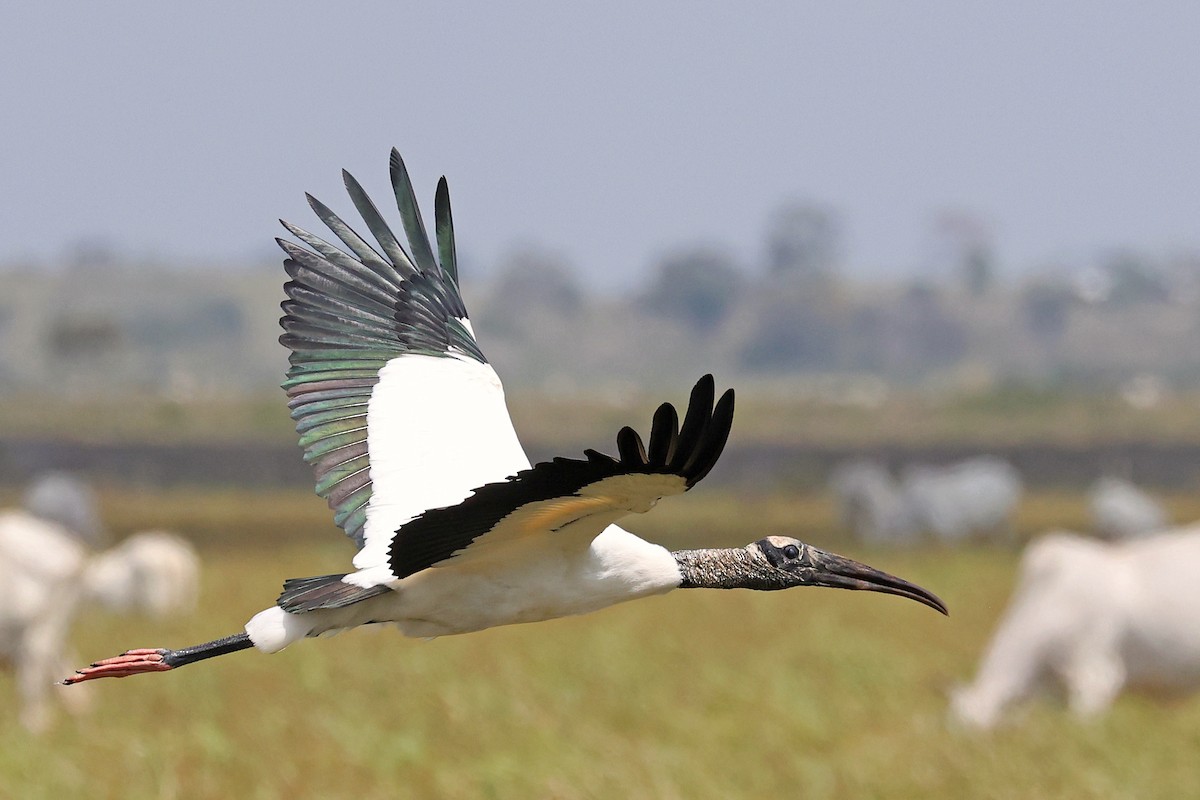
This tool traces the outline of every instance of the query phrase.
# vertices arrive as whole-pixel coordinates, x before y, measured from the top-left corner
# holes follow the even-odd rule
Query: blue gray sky
[[[889,275],[918,267],[928,256],[931,221],[944,208],[967,208],[993,228],[1002,265],[1014,272],[1123,245],[1159,252],[1200,247],[1200,8],[1195,2],[906,2],[697,4],[680,2],[344,3],[283,2],[67,3],[10,3],[0,27],[0,192],[0,260],[51,263],[78,240],[105,239],[127,253],[191,262],[267,259],[279,216],[307,225],[313,219],[302,198],[305,190],[348,212],[338,169],[348,167],[383,203],[388,148],[399,146],[428,205],[439,174],[449,176],[461,250],[468,261],[491,265],[521,243],[538,243],[561,254],[595,287],[629,286],[671,249],[700,241],[726,247],[747,265],[761,260],[768,215],[786,198],[819,199],[843,212],[847,262],[860,274]]]

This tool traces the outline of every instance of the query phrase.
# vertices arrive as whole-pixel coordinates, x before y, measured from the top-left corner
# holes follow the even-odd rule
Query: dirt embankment
[[[838,447],[766,446],[730,447],[707,481],[728,487],[813,489],[824,486],[833,467],[852,458],[874,458],[895,469],[910,464],[944,464],[986,452],[1010,460],[1031,487],[1079,489],[1105,474],[1127,477],[1146,487],[1179,490],[1200,487],[1200,444],[1165,444],[1158,442],[1115,442],[1081,446],[1050,443],[981,448],[965,444],[945,445],[883,445],[868,447]],[[155,487],[190,485],[272,488],[307,485],[312,478],[297,446],[256,443],[193,444],[93,443],[30,438],[0,438],[0,485],[22,485],[35,473],[49,469],[68,469],[101,483]],[[534,461],[560,454],[533,445],[528,448]]]

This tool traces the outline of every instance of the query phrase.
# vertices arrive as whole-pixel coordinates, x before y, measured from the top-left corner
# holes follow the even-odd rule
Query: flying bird
[[[275,604],[252,617],[240,633],[183,649],[135,649],[80,669],[62,683],[163,671],[252,647],[271,654],[303,638],[367,624],[391,622],[407,636],[433,637],[590,612],[620,602],[683,588],[776,590],[807,585],[866,590],[908,597],[946,614],[942,600],[917,585],[789,537],[769,536],[739,548],[669,551],[615,525],[626,514],[647,512],[662,498],[688,491],[712,470],[729,436],[735,406],[732,389],[716,398],[714,379],[707,374],[694,385],[683,418],[666,402],[654,414],[647,442],[628,426],[616,434],[616,457],[586,449],[582,458],[558,458],[531,466],[513,428],[499,378],[478,345],[460,294],[454,229],[445,177],[436,186],[434,241],[427,234],[404,162],[393,149],[389,172],[408,245],[406,250],[356,179],[343,171],[347,191],[375,243],[370,243],[321,202],[308,195],[310,207],[341,243],[339,247],[283,221],[294,240],[280,239],[287,276],[281,341],[292,353],[284,387],[303,451],[337,524],[358,548],[349,573],[287,579]]]

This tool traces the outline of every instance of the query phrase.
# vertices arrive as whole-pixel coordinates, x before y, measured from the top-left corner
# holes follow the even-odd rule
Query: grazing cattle
[[[837,500],[842,521],[862,540],[877,544],[914,544],[926,533],[941,542],[951,544],[974,538],[994,537],[1009,531],[1011,519],[1021,495],[1021,480],[1015,469],[1005,461],[992,457],[977,457],[944,467],[910,466],[903,471],[903,480],[898,484],[883,465],[869,460],[854,461],[841,465],[834,471],[830,484]]]
[[[174,534],[162,531],[150,531],[132,535],[115,547],[94,557],[87,566],[83,577],[88,599],[115,612],[144,612],[160,618],[177,612],[194,610],[199,590],[199,559],[193,547],[185,540]]]
[[[992,538],[1008,532],[1022,492],[1020,476],[1012,466],[1002,459],[982,455],[944,467],[917,466],[905,470],[902,481],[902,488],[912,513],[920,526],[944,543],[955,543],[969,539]]]
[[[1000,720],[1005,710],[1034,694],[1039,688],[1064,686],[1070,710],[1082,717],[1105,711],[1126,686],[1176,693],[1200,687],[1200,534],[1199,525],[1125,542],[1108,544],[1066,532],[1049,533],[1029,546],[1023,558],[1013,599],[986,651],[974,683],[953,693],[951,717],[969,727],[990,728]]]
[[[1168,515],[1163,506],[1130,482],[1112,477],[1105,477],[1096,482],[1089,495],[1089,510],[1091,515],[1093,531],[1100,537],[1111,540],[1119,540],[1144,536],[1167,528],[1170,524]]]
[[[135,535],[113,549],[94,556],[79,538],[63,527],[21,511],[0,512],[0,658],[13,668],[20,701],[19,719],[26,728],[37,733],[46,728],[51,718],[52,693],[57,693],[69,711],[78,712],[85,708],[89,697],[61,691],[53,682],[74,658],[67,645],[72,624],[82,609],[95,605],[119,612],[141,610],[160,615],[194,606],[197,588],[197,562],[192,548],[176,536],[156,532]]]
[[[920,529],[908,501],[883,465],[870,460],[858,460],[841,465],[834,471],[830,484],[838,505],[842,523],[852,531],[858,539],[874,544],[889,545],[905,545],[914,543],[920,535]]]
[[[69,660],[66,643],[83,589],[81,577],[88,553],[83,544],[63,527],[22,512],[0,513],[0,654],[12,667],[20,700],[20,720],[27,729],[39,732],[49,723],[52,683],[58,672]],[[88,698],[73,698],[64,692],[62,699],[80,710]]]
[[[49,471],[41,474],[32,481],[24,493],[22,503],[25,510],[37,517],[58,524],[92,548],[99,548],[106,544],[107,533],[102,522],[96,494],[88,483],[70,473],[59,471]]]

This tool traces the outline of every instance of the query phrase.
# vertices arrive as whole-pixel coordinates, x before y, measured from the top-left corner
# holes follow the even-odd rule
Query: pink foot
[[[85,668],[77,670],[75,674],[64,678],[60,683],[65,686],[99,678],[120,678],[143,673],[166,671],[172,669],[171,665],[165,662],[164,657],[169,651],[162,649],[132,649],[118,656],[98,661]]]

